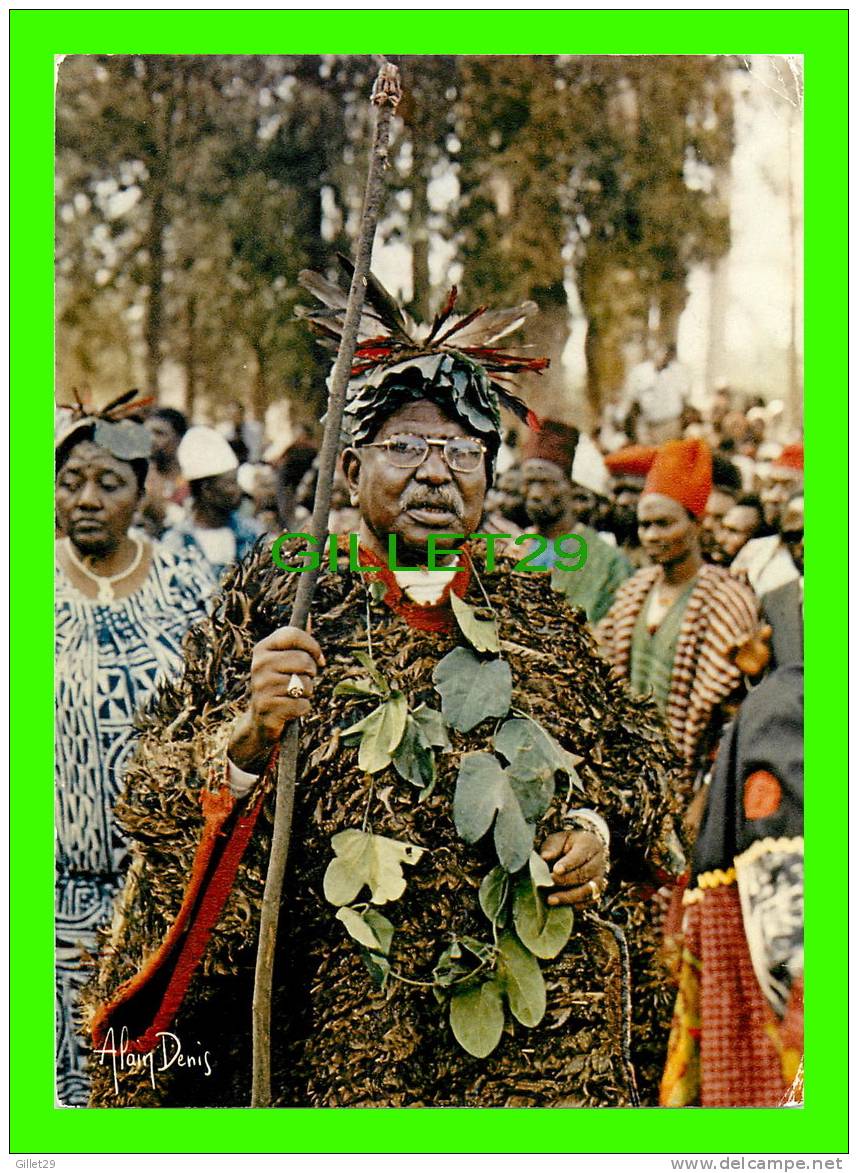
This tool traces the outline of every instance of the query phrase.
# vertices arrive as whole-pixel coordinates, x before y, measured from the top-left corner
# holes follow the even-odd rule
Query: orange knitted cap
[[[780,455],[772,462],[774,467],[781,467],[803,472],[804,466],[804,447],[803,443],[797,443],[786,446]]]
[[[708,443],[698,438],[668,441],[659,448],[646,479],[643,494],[661,494],[678,502],[698,518],[703,516],[712,488],[712,456]]]
[[[655,446],[629,445],[609,454],[605,458],[605,463],[610,473],[615,477],[624,476],[636,476],[645,477],[648,473],[659,449]]]

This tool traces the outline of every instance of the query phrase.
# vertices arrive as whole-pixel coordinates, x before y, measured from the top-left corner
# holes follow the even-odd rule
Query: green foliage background
[[[57,360],[60,395],[85,382],[98,394],[138,382],[157,392],[159,367],[168,359],[181,371],[191,412],[201,393],[211,404],[244,397],[260,416],[269,403],[285,396],[312,419],[323,402],[326,367],[292,314],[299,299],[298,274],[303,267],[328,268],[337,247],[349,251],[358,220],[369,130],[367,97],[376,68],[361,55],[145,56],[69,56],[59,67],[57,97]],[[388,207],[379,238],[407,246],[413,311],[424,319],[443,291],[430,286],[430,254],[439,241],[461,272],[464,308],[534,299],[542,311],[530,341],[550,354],[554,365],[537,389],[540,411],[579,416],[583,405],[570,404],[560,358],[571,331],[567,286],[574,282],[588,323],[586,407],[597,413],[604,395],[623,383],[625,343],[647,339],[652,311],[657,309],[658,341],[674,341],[690,265],[715,261],[729,246],[728,209],[717,197],[717,177],[728,166],[733,143],[729,78],[737,63],[730,56],[399,56],[405,98],[394,131]],[[446,198],[432,200],[431,185],[441,182]]]

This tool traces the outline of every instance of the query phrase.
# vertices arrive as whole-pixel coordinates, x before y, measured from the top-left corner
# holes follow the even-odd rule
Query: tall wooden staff
[[[383,193],[383,172],[386,166],[391,119],[401,97],[398,68],[383,59],[370,98],[376,109],[374,137],[371,152],[357,250],[338,353],[333,371],[328,408],[319,461],[319,472],[311,525],[312,534],[321,544],[326,536],[333,477],[338,453],[342,419],[371,259],[373,242]],[[272,845],[263,897],[253,999],[253,1058],[251,1107],[265,1107],[271,1104],[271,999],[274,957],[283,881],[291,833],[299,741],[299,720],[291,720],[284,731],[280,748]],[[306,628],[318,574],[317,570],[301,574],[290,618],[290,626]]]

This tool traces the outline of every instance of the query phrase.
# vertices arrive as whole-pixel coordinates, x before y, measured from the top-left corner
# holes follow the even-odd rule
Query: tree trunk
[[[148,298],[145,325],[147,395],[158,397],[158,376],[161,354],[161,339],[163,319],[163,281],[164,259],[163,237],[166,224],[165,202],[161,176],[153,180],[149,225],[146,241],[149,263]]]
[[[581,426],[589,431],[598,423],[607,396],[622,385],[625,372],[624,360],[617,341],[617,330],[612,328],[612,291],[610,287],[613,268],[606,258],[599,256],[596,247],[591,247],[577,274],[580,301],[587,323],[584,349],[586,366],[585,402],[582,406]]]
[[[688,299],[688,291],[684,276],[678,276],[672,279],[663,278],[659,284],[656,300],[659,316],[659,321],[656,336],[661,346],[665,347],[676,343],[679,321]]]
[[[197,339],[197,301],[195,295],[191,294],[186,299],[186,340],[185,363],[186,380],[185,413],[189,422],[192,422],[195,410],[198,386],[197,351],[196,343]]]
[[[148,187],[150,202],[150,215],[145,244],[149,259],[148,300],[145,326],[147,394],[158,397],[158,375],[162,353],[162,339],[164,323],[164,276],[165,258],[164,239],[168,221],[167,206],[167,191],[170,180],[173,121],[176,105],[175,78],[170,76],[162,87],[159,83],[161,76],[157,66],[150,65],[147,76],[150,109],[155,130],[156,146],[146,161],[150,176]],[[156,92],[163,96],[163,110],[155,101]]]
[[[265,361],[261,346],[254,345],[254,351],[257,362],[252,391],[252,414],[258,420],[264,420],[266,409],[268,405],[268,398],[265,373]]]
[[[534,289],[533,296],[540,310],[534,326],[527,331],[526,341],[534,348],[532,353],[547,356],[550,360],[550,366],[538,379],[533,378],[527,383],[525,393],[529,406],[539,415],[572,425],[579,424],[568,379],[568,374],[562,362],[562,356],[569,339],[570,329],[570,316],[565,289],[562,280],[552,285]]]
[[[710,269],[708,329],[705,380],[707,393],[711,393],[719,381],[730,378],[726,364],[728,359],[727,340],[727,318],[729,307],[729,256],[725,256],[714,262]]]

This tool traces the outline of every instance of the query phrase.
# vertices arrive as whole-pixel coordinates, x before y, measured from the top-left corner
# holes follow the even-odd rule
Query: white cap
[[[607,496],[609,492],[610,475],[598,447],[588,435],[582,433],[579,437],[576,447],[570,477],[571,481],[601,496]]]
[[[192,426],[185,434],[178,447],[177,456],[182,475],[188,481],[220,475],[238,469],[238,459],[226,439],[217,430],[203,426]]]
[[[243,493],[248,496],[253,496],[255,488],[257,473],[257,466],[252,463],[243,463],[238,467],[237,477],[238,483]]]

